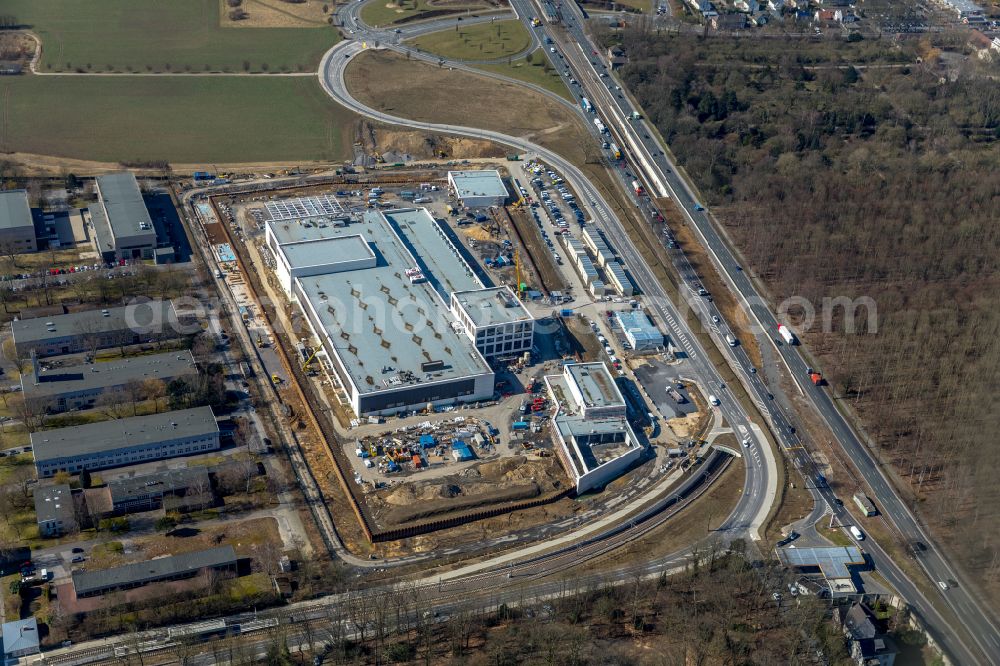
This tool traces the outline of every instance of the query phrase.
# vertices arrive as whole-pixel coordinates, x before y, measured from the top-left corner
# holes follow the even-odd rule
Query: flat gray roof
[[[34,227],[28,200],[27,191],[23,189],[0,191],[0,229],[13,229],[27,227]]]
[[[488,326],[533,320],[531,316],[508,286],[469,291],[457,292],[452,295],[477,327]]]
[[[605,364],[600,362],[567,364],[565,368],[576,385],[585,402],[585,408],[617,406],[624,406],[624,400]]]
[[[135,325],[143,332],[148,332],[152,325],[159,322],[168,323],[177,320],[170,301],[149,301],[119,307],[90,310],[67,314],[12,321],[11,325],[14,339],[17,344],[39,343],[69,336],[103,333],[122,330],[129,330]]]
[[[191,352],[183,351],[132,357],[69,367],[58,367],[41,371],[38,384],[33,370],[29,369],[21,378],[22,390],[25,396],[32,397],[56,396],[67,393],[82,392],[122,385],[134,380],[160,379],[167,380],[183,376],[196,375],[198,370]]]
[[[211,408],[206,406],[157,414],[119,419],[31,433],[30,437],[36,462],[104,452],[110,450],[216,433],[220,430]]]
[[[71,487],[67,484],[58,484],[51,486],[36,487],[33,494],[34,505],[38,522],[63,519],[61,520],[73,519],[75,515]]]
[[[480,289],[485,286],[475,274],[458,249],[446,234],[444,230],[425,208],[404,208],[372,214],[382,215],[396,233],[407,252],[415,258],[418,266],[441,296],[442,301],[448,306],[452,292]]]
[[[150,217],[134,174],[126,171],[96,177],[101,206],[106,214],[113,237],[118,240],[132,236],[154,233]]]
[[[847,578],[851,576],[849,565],[858,566],[866,564],[864,557],[859,548],[855,546],[809,547],[799,547],[792,546],[777,549],[778,557],[787,565],[797,567],[818,567],[826,578]]]
[[[448,311],[447,306],[429,282],[411,282],[405,271],[416,268],[415,259],[381,213],[371,210],[359,221],[344,227],[315,230],[329,236],[339,234],[362,234],[376,251],[378,262],[374,268],[296,278],[298,288],[322,326],[361,393],[368,393],[401,386],[399,378],[411,372],[416,381],[436,381],[491,372],[489,366],[468,338],[456,331],[457,324]],[[429,374],[422,370],[422,363],[442,360],[444,367]]]
[[[165,493],[188,488],[200,483],[208,490],[209,476],[209,470],[202,466],[185,468],[171,469],[157,472],[112,480],[107,484],[111,494],[112,502],[118,502],[125,501],[132,497],[143,496],[152,493]]]
[[[330,267],[331,272],[336,271],[338,265],[366,259],[375,262],[375,254],[364,237],[359,234],[293,243],[283,246],[282,250],[291,268],[303,268],[326,265]]]
[[[498,197],[508,197],[508,192],[503,182],[498,170],[465,170],[461,171],[452,171],[448,173],[456,191],[456,196],[460,199],[483,196]]]
[[[72,577],[75,591],[78,595],[100,590],[125,586],[174,577],[196,572],[203,568],[236,564],[237,558],[234,549],[230,544],[209,549],[169,556],[97,571],[74,571]]]

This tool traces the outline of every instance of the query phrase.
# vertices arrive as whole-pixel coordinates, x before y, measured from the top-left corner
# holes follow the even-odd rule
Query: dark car
[[[73,548],[72,549],[72,553],[83,553],[84,551],[84,549],[80,547],[75,547]]]
[[[913,544],[913,549],[917,554],[922,553],[927,551],[927,545],[920,541],[914,541]]]

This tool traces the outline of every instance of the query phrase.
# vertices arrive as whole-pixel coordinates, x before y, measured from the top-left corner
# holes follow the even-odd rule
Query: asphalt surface
[[[658,142],[657,135],[645,121],[628,118],[635,108],[585,34],[579,8],[564,4],[562,13],[565,36],[545,25],[528,28],[543,45],[548,35],[557,46],[557,54],[549,54],[577,99],[586,93],[642,173],[642,182],[658,196],[671,196],[683,211],[713,259],[758,324],[758,334],[767,335],[804,395],[811,401],[870,486],[872,495],[903,541],[928,544],[917,560],[937,589],[937,581],[958,579],[957,574],[883,475],[879,465],[835,405],[828,391],[810,383],[799,347],[780,344],[777,338],[778,322],[714,226],[711,219]],[[959,619],[964,636],[959,638],[924,595],[870,536],[861,545],[871,554],[874,564],[930,624],[935,635],[949,653],[968,663],[1000,663],[1000,632],[967,585],[950,586],[943,598]],[[770,394],[741,346],[729,348],[730,360],[742,373],[741,379],[772,426],[773,431],[792,462],[803,471],[807,479],[815,479],[815,466],[808,451]],[[671,328],[671,335],[688,351],[695,366],[701,350],[687,348],[694,338],[677,329],[677,313],[661,290],[645,288],[655,281],[622,228],[597,195],[591,201],[595,215],[647,295],[653,295],[654,309]],[[564,173],[572,173],[539,147],[481,130],[407,121],[349,103],[341,72],[338,91],[326,91],[359,113],[374,115],[387,122],[490,139],[536,153]],[[730,331],[712,303],[698,297],[693,285],[687,305],[699,313],[708,328],[721,339]],[[816,484],[809,489],[817,500],[816,516],[829,511],[845,528],[854,522],[825,484]],[[527,0],[512,0],[512,8],[524,22],[539,11]],[[331,82],[329,58],[324,60],[320,78]],[[648,214],[655,212],[648,201],[637,197],[637,205]],[[618,173],[625,182],[634,175],[624,167]],[[725,414],[739,431],[740,420],[733,414]],[[356,29],[364,35],[365,26],[355,19]],[[715,368],[707,374],[698,373],[700,378],[712,378]],[[581,192],[588,190],[576,182],[572,184]],[[680,252],[674,263],[686,262]],[[583,85],[570,84],[571,77]],[[724,395],[722,409],[728,411]]]
[[[623,91],[618,90],[610,71],[585,35],[577,6],[564,6],[563,20],[569,39],[562,43],[561,53],[592,97],[591,102],[617,132],[643,175],[642,181],[658,196],[670,196],[678,205],[726,279],[756,321],[759,335],[767,336],[802,392],[811,402],[866,481],[881,512],[890,519],[904,542],[921,542],[929,546],[917,560],[937,589],[937,581],[957,580],[958,575],[887,480],[878,463],[834,403],[830,389],[812,385],[800,347],[783,344],[776,331],[779,323],[710,218],[660,144],[655,131],[645,120],[629,120],[630,113],[638,110]],[[953,655],[962,656],[964,662],[1000,663],[1000,636],[995,623],[969,589],[975,589],[966,583],[943,591],[943,599],[959,619],[974,647],[966,651],[934,609],[878,545],[868,537],[862,545],[897,590],[937,627],[939,636]],[[768,413],[783,444],[797,452],[791,456],[807,474],[815,466],[779,409],[771,403],[765,386],[756,373],[750,375],[751,362],[739,346],[733,353],[758,395],[758,406]],[[835,503],[830,488],[816,488],[842,525],[854,524],[850,515]],[[712,305],[702,303],[705,312],[721,318]]]
[[[391,115],[366,106],[351,96],[345,82],[345,70],[352,57],[364,49],[359,42],[346,41],[334,47],[323,58],[320,69],[320,83],[329,95],[348,108],[360,114],[383,122],[434,132],[470,136],[494,141],[522,152],[537,155],[561,173],[577,193],[581,204],[590,214],[592,219],[604,221],[610,236],[620,225],[599,193],[578,168],[557,154],[529,141],[495,132],[467,127],[419,122]],[[695,337],[683,328],[683,320],[673,307],[659,283],[639,255],[629,238],[622,231],[610,238],[631,269],[632,277],[647,296],[647,303],[659,319],[670,324],[671,334],[688,353],[689,374],[698,377],[705,387],[720,386],[722,382],[715,368]],[[773,453],[761,437],[751,456],[747,456],[746,493],[724,525],[725,530],[742,533],[749,531],[755,538],[766,517],[776,492],[776,470]],[[720,409],[730,425],[744,436],[751,436],[750,420],[737,401],[720,391]]]

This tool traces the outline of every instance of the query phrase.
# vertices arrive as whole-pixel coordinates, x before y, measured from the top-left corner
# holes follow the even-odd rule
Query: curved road
[[[354,98],[348,90],[345,79],[346,68],[353,57],[364,50],[363,44],[355,41],[344,41],[328,51],[321,63],[319,77],[321,86],[334,99],[354,112],[388,124],[399,125],[430,132],[467,136],[488,140],[537,156],[558,170],[577,192],[582,206],[590,213],[593,220],[600,220],[612,228],[613,213],[598,191],[577,167],[559,155],[530,141],[496,132],[468,127],[416,121],[385,113],[367,106]],[[749,418],[734,399],[723,399],[720,409],[730,425],[743,436],[752,436],[758,444],[747,450],[746,492],[722,529],[741,534],[747,532],[756,539],[766,519],[776,492],[777,474],[774,454],[762,434],[753,431]],[[686,349],[692,370],[708,391],[722,384],[715,367],[701,348],[697,339],[681,328],[683,320],[673,307],[662,288],[644,262],[630,262],[632,275],[644,293],[649,296],[649,305],[662,319],[670,324],[675,340]],[[613,239],[621,252],[638,258],[638,252],[627,237]]]

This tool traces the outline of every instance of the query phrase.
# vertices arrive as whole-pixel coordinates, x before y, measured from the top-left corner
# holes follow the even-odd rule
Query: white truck
[[[796,338],[789,328],[782,324],[778,326],[778,332],[780,336],[784,341],[787,345],[792,345],[796,344]]]
[[[738,341],[733,335],[729,334],[726,335],[726,340],[729,346],[731,347],[735,347],[738,345]]]
[[[718,398],[714,395],[709,395],[709,402],[714,406],[719,406],[720,402]]]
[[[865,539],[865,536],[859,528],[855,526],[850,526],[849,531],[856,541],[861,541]]]

